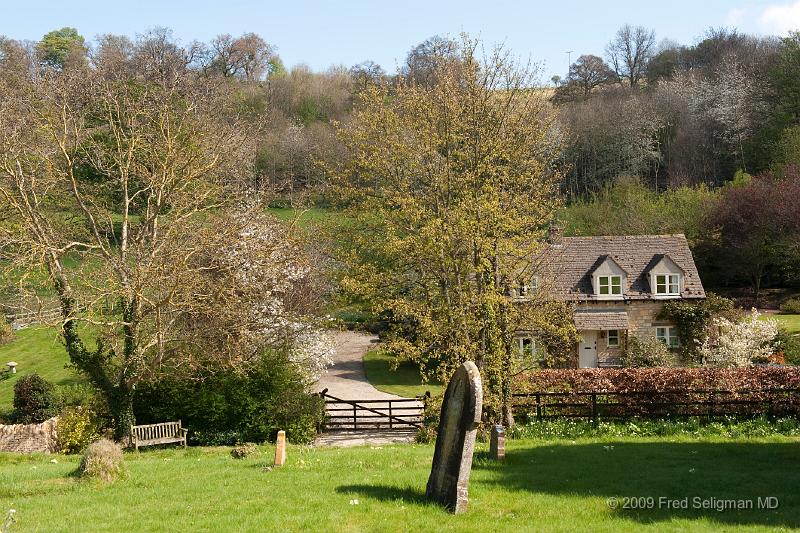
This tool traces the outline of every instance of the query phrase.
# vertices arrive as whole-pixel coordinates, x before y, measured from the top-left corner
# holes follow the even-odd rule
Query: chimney
[[[560,246],[562,239],[564,230],[563,225],[557,222],[552,222],[548,230],[547,243],[555,246]]]

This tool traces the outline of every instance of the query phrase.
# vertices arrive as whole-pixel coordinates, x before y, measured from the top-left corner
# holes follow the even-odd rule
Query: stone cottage
[[[657,318],[666,300],[677,299],[695,301],[705,298],[705,293],[685,235],[667,235],[564,237],[555,239],[535,258],[534,275],[527,286],[523,285],[511,291],[514,298],[523,299],[537,291],[543,291],[547,297],[569,302],[575,306],[574,323],[582,338],[575,348],[574,366],[582,368],[618,366],[621,354],[630,334],[640,338],[655,337],[674,349],[679,343],[675,325]],[[518,332],[517,338],[520,348],[525,349],[536,344],[535,333]]]

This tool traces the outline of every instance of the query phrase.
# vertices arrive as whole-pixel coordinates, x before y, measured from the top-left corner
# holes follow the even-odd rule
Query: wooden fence
[[[341,429],[358,430],[381,429],[405,429],[421,427],[423,421],[424,397],[420,398],[376,400],[356,399],[343,399],[329,395],[326,389],[319,394],[325,401],[326,420],[325,429]]]
[[[719,417],[723,416],[746,417],[762,416],[777,417],[787,416],[800,417],[800,389],[756,389],[735,391],[717,390],[650,391],[624,392],[537,392],[513,395],[514,412],[536,419],[561,418],[582,418],[597,421],[602,419],[655,418]]]

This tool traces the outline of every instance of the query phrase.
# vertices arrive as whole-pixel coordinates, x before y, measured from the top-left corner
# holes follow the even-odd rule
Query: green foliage
[[[109,483],[115,480],[124,474],[125,470],[125,466],[122,447],[118,444],[107,439],[101,439],[89,445],[85,452],[77,472],[84,477],[98,479],[104,482]]]
[[[780,311],[785,314],[800,314],[800,298],[792,298],[782,303],[780,307]]]
[[[800,337],[789,333],[786,329],[781,327],[778,331],[778,334],[775,339],[777,351],[784,354],[784,360],[786,364],[797,366],[800,366]]]
[[[627,347],[623,351],[621,357],[622,365],[628,368],[651,367],[674,367],[680,365],[680,361],[676,354],[668,349],[665,343],[654,338],[639,339],[638,337],[632,336],[628,339]]]
[[[80,407],[71,407],[66,409],[59,415],[57,437],[58,447],[61,452],[67,454],[76,454],[85,450],[89,444],[96,440],[101,436],[97,417],[91,409]]]
[[[678,300],[666,302],[658,318],[664,320],[668,320],[675,323],[680,341],[681,351],[687,362],[698,362],[698,350],[708,336],[708,328],[714,318],[721,317],[736,322],[742,318],[743,312],[735,307],[735,303],[731,300],[712,293],[708,293],[706,299],[698,303]]]
[[[316,100],[308,96],[307,96],[302,99],[297,107],[297,114],[303,124],[307,126],[312,123],[318,121],[322,121],[326,119],[325,115],[321,107]]]
[[[775,435],[800,436],[800,421],[794,418],[783,418],[776,420],[763,417],[747,420],[742,420],[731,417],[723,417],[715,419],[693,418],[685,420],[636,419],[623,422],[611,422],[601,421],[597,424],[586,420],[563,418],[548,420],[536,420],[510,428],[506,435],[513,439],[569,439],[611,437],[678,437],[682,436],[698,438],[716,437],[731,438],[766,437]]]
[[[559,172],[556,160],[561,138],[552,135],[557,117],[541,93],[530,90],[534,74],[499,50],[482,56],[479,43],[465,36],[447,57],[434,63],[426,84],[370,85],[359,93],[352,120],[342,124],[337,134],[350,157],[334,170],[334,184],[353,211],[346,227],[332,230],[347,236],[346,245],[336,251],[347,268],[340,286],[355,301],[368,302],[372,312],[392,317],[384,337],[386,350],[402,361],[414,361],[434,381],[444,382],[466,360],[474,360],[483,368],[484,408],[488,418],[499,421],[508,415],[509,383],[516,354],[510,337],[528,317],[508,299],[506,284],[521,275],[532,276],[530,258],[539,248],[558,203]]]
[[[674,188],[658,194],[633,177],[621,177],[615,182],[606,186],[586,200],[579,200],[562,211],[562,218],[566,224],[565,233],[572,235],[582,236],[601,235],[631,235],[677,233],[684,233],[692,246],[707,232],[704,225],[705,213],[718,197],[718,193],[704,186]]]
[[[75,28],[67,27],[47,33],[37,45],[36,48],[39,59],[43,64],[55,68],[63,68],[72,57],[83,57],[86,51],[85,42],[84,38],[79,34]]]
[[[265,352],[258,362],[244,372],[222,371],[202,375],[196,380],[167,379],[138,386],[134,400],[134,409],[138,423],[153,423],[180,419],[189,430],[190,443],[208,445],[233,444],[240,442],[261,442],[274,439],[279,430],[285,430],[289,441],[295,443],[307,443],[313,440],[323,418],[324,403],[319,396],[307,393],[301,376],[285,355],[277,352]]]
[[[60,407],[58,397],[52,384],[37,374],[26,374],[14,384],[14,394],[12,419],[17,423],[25,424],[42,422],[57,415]]]

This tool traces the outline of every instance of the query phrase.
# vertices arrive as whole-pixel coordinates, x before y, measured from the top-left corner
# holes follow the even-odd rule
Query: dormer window
[[[680,295],[680,276],[677,274],[659,274],[655,276],[656,283],[655,284],[655,295]]]
[[[611,275],[607,276],[598,276],[598,294],[602,296],[618,295],[622,295],[622,277],[618,275]]]
[[[534,277],[529,280],[529,284],[522,282],[515,287],[513,296],[523,299],[528,298],[532,296],[537,292],[538,288],[538,277]]]

